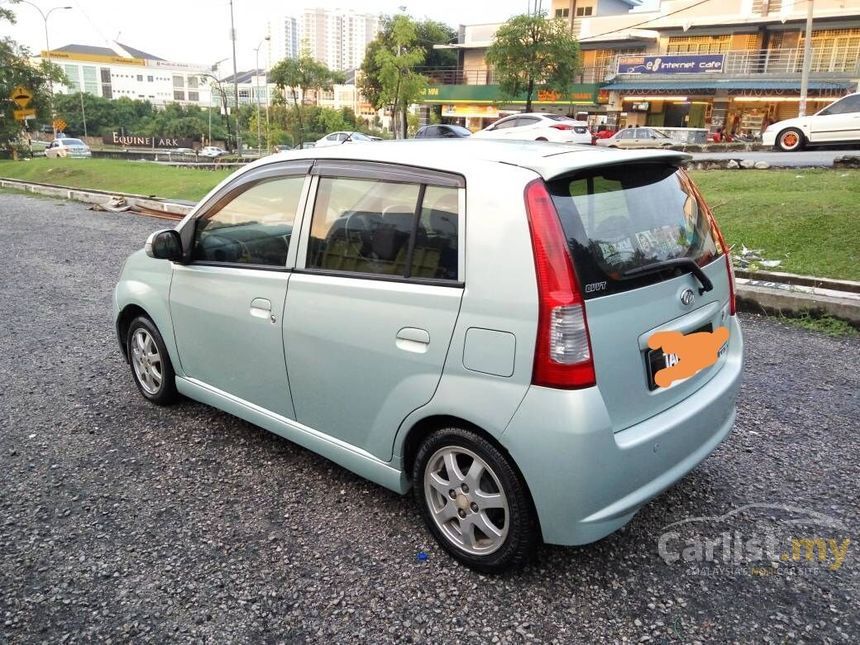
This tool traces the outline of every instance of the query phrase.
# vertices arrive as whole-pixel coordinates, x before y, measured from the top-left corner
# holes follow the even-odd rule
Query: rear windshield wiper
[[[687,270],[696,277],[702,286],[699,290],[700,295],[713,290],[713,284],[706,274],[702,270],[691,258],[676,258],[650,264],[628,270],[622,273],[622,278],[630,278],[661,271],[669,269],[676,269]]]

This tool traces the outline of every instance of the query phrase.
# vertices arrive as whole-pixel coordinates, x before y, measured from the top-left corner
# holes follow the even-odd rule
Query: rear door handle
[[[251,316],[263,319],[270,319],[272,306],[270,300],[263,298],[254,298],[250,304],[250,314]]]
[[[430,335],[428,331],[420,328],[404,327],[397,332],[396,337],[396,345],[400,350],[416,353],[426,353],[430,343]]]

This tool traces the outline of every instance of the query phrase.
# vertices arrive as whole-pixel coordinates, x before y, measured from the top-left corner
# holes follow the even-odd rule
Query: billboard
[[[664,75],[683,74],[722,73],[724,64],[724,54],[679,54],[675,55],[623,56],[619,59],[618,68],[618,74],[660,74]]]

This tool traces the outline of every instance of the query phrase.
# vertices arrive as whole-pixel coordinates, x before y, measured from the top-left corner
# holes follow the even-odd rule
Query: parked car
[[[45,156],[53,158],[69,158],[67,157],[77,158],[92,157],[91,149],[82,140],[75,138],[58,138],[51,142],[45,150]]]
[[[471,131],[464,127],[451,124],[424,125],[415,133],[415,139],[428,138],[463,138],[471,136]]]
[[[588,144],[592,144],[592,136],[587,122],[575,121],[563,115],[540,113],[522,113],[503,118],[484,129],[474,133],[473,137],[482,138],[530,140]]]
[[[742,338],[735,312],[732,272],[727,247],[705,202],[682,166],[691,157],[677,152],[582,149],[558,144],[467,140],[395,142],[287,152],[245,166],[207,195],[177,227],[156,232],[125,262],[113,299],[118,340],[140,395],[156,405],[170,404],[180,394],[214,406],[289,439],[385,487],[413,495],[431,533],[452,556],[477,570],[493,572],[524,563],[539,540],[568,546],[593,542],[625,525],[645,503],[700,463],[731,432],[742,369]],[[700,360],[683,358],[683,344],[708,345]]]
[[[604,138],[596,139],[596,145],[617,148],[666,148],[676,144],[676,141],[658,129],[649,127],[632,127],[619,130],[614,135]]]
[[[778,150],[789,152],[801,150],[807,145],[826,145],[852,143],[860,143],[860,93],[854,93],[843,97],[813,115],[784,120],[771,124],[762,135],[762,143],[766,146],[771,146]]]
[[[201,148],[198,154],[203,157],[207,157],[216,158],[220,156],[228,154],[226,150],[216,146],[206,146]]]
[[[350,132],[346,131],[334,132],[316,141],[315,147],[321,147],[341,145],[345,143],[366,142],[374,141],[369,136],[357,131]]]

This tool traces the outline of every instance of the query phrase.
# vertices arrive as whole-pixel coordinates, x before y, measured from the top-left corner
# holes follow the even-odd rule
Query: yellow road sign
[[[10,95],[10,98],[17,104],[19,108],[25,108],[32,101],[32,93],[29,89],[22,86],[16,86]]]
[[[14,110],[13,114],[15,120],[22,121],[36,116],[36,110],[31,108],[27,109]]]
[[[55,119],[53,122],[53,126],[55,130],[60,131],[64,131],[67,126],[66,122],[64,120],[60,119]]]

